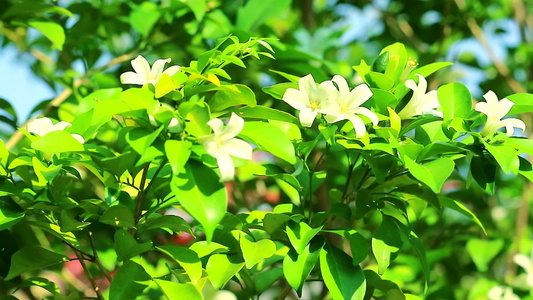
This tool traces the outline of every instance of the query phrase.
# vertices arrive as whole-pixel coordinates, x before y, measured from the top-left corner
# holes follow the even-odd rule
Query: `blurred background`
[[[0,136],[5,140],[32,115],[38,115],[53,100],[50,117],[67,120],[77,100],[97,89],[120,86],[119,74],[131,69],[129,60],[142,53],[151,63],[159,58],[172,58],[172,64],[185,66],[215,45],[216,39],[232,34],[243,41],[251,37],[272,38],[276,59],[249,60],[249,68],[229,67],[233,82],[243,82],[255,91],[259,103],[273,103],[273,99],[260,91],[262,87],[285,81],[275,70],[301,76],[312,73],[318,81],[329,79],[336,73],[351,79],[352,85],[361,82],[351,67],[364,60],[371,65],[382,48],[396,42],[404,43],[411,57],[421,65],[437,61],[449,61],[455,64],[429,77],[430,88],[435,89],[444,82],[460,81],[466,85],[478,102],[486,91],[492,90],[501,98],[511,94],[532,92],[533,58],[533,1],[521,0],[426,0],[361,0],[347,1],[325,0],[164,0],[157,1],[95,0],[22,1],[17,0],[0,0],[0,108],[4,110],[0,118]],[[523,178],[501,174],[499,180],[499,189],[490,198],[480,189],[463,190],[464,185],[460,180],[447,183],[445,192],[459,199],[477,215],[487,230],[487,236],[467,218],[449,211],[440,212],[429,207],[418,222],[416,231],[427,246],[432,276],[426,299],[507,299],[504,293],[510,289],[522,299],[530,299],[533,286],[533,270],[531,210],[531,190]],[[385,277],[401,284],[404,289],[416,292],[424,292],[420,282],[421,271],[413,257],[407,255],[398,258]],[[263,197],[265,202],[280,201],[275,196]],[[532,127],[531,118],[525,117],[529,132]],[[489,290],[493,290],[491,298],[487,296]]]

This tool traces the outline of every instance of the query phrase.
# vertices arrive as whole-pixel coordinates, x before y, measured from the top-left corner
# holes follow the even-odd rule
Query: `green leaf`
[[[0,203],[0,231],[8,229],[23,219],[25,215],[25,211],[17,205],[14,201],[7,197],[4,198]]]
[[[378,56],[374,62],[372,67],[375,72],[378,72],[383,73],[386,69],[389,62],[389,52],[387,51],[383,52],[382,50],[382,53]]]
[[[504,247],[504,240],[499,239],[497,240],[471,239],[469,239],[466,244],[466,248],[477,268],[481,272],[485,272],[489,270],[489,264]]]
[[[84,146],[67,132],[62,130],[60,131],[54,131],[50,132],[39,138],[30,146],[35,149],[43,152],[50,153],[56,153],[71,152],[84,151]]]
[[[49,266],[68,261],[68,257],[58,253],[51,251],[40,246],[33,245],[22,248],[15,252],[11,258],[11,265],[8,274],[5,278],[5,280],[10,280],[23,273],[35,270],[43,269]]]
[[[408,59],[407,54],[405,47],[402,43],[395,43],[386,47],[381,50],[380,55],[381,55],[387,52],[389,53],[389,64],[385,72],[386,75],[390,76],[391,80],[398,81],[407,64]]]
[[[285,257],[283,261],[283,273],[287,281],[297,292],[301,298],[303,285],[318,261],[324,242],[323,238],[316,238],[311,241],[300,254],[292,250]]]
[[[361,263],[368,255],[369,250],[369,245],[366,239],[361,234],[357,232],[352,232],[354,233],[350,233],[348,237],[351,251],[353,259],[353,265],[357,265]]]
[[[454,64],[450,62],[436,62],[438,63],[433,63],[414,69],[410,74],[405,80],[410,79],[419,79],[415,74],[419,74],[426,78],[430,75],[439,70],[443,68]],[[400,84],[397,88],[394,93],[399,99],[403,98],[408,92],[409,90],[404,84]]]
[[[493,195],[495,191],[495,186],[496,172],[497,166],[489,159],[485,157],[473,156],[471,159],[470,165],[469,174],[481,188],[491,195]],[[467,188],[470,182],[467,180]]]
[[[281,268],[274,267],[264,271],[256,274],[253,279],[254,279],[254,285],[258,293],[262,293],[268,289],[283,276],[283,269]]]
[[[146,153],[148,148],[152,145],[159,135],[164,128],[164,126],[162,126],[155,131],[142,127],[127,127],[122,130],[125,134],[125,140],[138,154],[142,155]]]
[[[324,282],[330,293],[333,299],[356,300],[360,300],[364,299],[366,288],[366,281],[363,270],[358,266],[354,266],[352,263],[352,258],[340,249],[327,244],[320,252],[320,264],[321,272]]]
[[[533,94],[527,93],[518,93],[516,94],[510,95],[506,97],[508,99],[514,103],[514,105],[509,112],[508,115],[524,113],[525,112],[533,112]]]
[[[246,236],[241,236],[240,241],[240,247],[242,251],[243,256],[246,263],[246,268],[250,269],[258,263],[274,255],[276,251],[276,246],[274,242],[270,240],[266,239],[255,242],[250,241]]]
[[[190,279],[195,286],[202,277],[202,263],[199,258],[196,252],[188,248],[170,245],[156,247],[156,249],[164,253],[179,263],[186,272]]]
[[[118,230],[114,236],[114,247],[119,261],[127,260],[133,257],[148,251],[152,248],[153,244],[152,241],[149,241],[142,243],[137,242],[127,231],[123,230]]]
[[[381,276],[389,266],[391,261],[391,256],[395,255],[400,249],[402,245],[399,229],[389,216],[383,214],[383,220],[380,226],[376,230],[372,238],[372,250],[378,264],[378,272]]]
[[[135,226],[134,222],[134,218],[132,213],[127,207],[119,205],[110,207],[106,210],[100,218],[99,221],[102,223],[117,227],[123,228],[127,228],[129,229]]]
[[[472,109],[472,97],[467,87],[462,84],[457,82],[453,82],[442,86],[438,88],[438,100],[442,108],[444,119],[444,121],[450,120],[456,118],[465,118],[471,113]]]
[[[394,85],[394,81],[391,78],[384,74],[375,72],[368,72],[365,76],[364,78],[366,83],[372,87],[382,89],[386,91],[390,90]]]
[[[65,34],[64,29],[60,25],[53,22],[48,22],[35,21],[27,23],[32,27],[36,29],[52,42],[53,47],[61,51],[65,42]]]
[[[205,14],[208,7],[207,6],[206,0],[185,0],[185,4],[190,8],[193,13],[195,17],[196,21],[200,22],[203,18]]]
[[[26,279],[20,284],[19,289],[22,289],[27,287],[36,286],[40,287],[48,291],[54,295],[60,294],[61,292],[58,286],[53,282],[48,279],[39,277],[34,277]]]
[[[503,172],[508,173],[513,172],[514,174],[518,174],[519,166],[520,164],[517,151],[514,147],[506,145],[493,145],[485,144],[485,148],[487,149],[497,162],[501,168]]]
[[[235,91],[227,89],[218,91],[211,99],[209,102],[209,105],[212,112],[222,111],[227,108],[239,105],[245,105],[253,107],[257,104],[255,95],[251,89],[244,85],[237,84],[233,85],[239,90]]]
[[[173,177],[171,183],[172,192],[175,194],[183,208],[203,226],[207,241],[211,241],[214,231],[226,213],[227,205],[227,192],[225,186],[219,182],[219,177],[213,170],[201,163],[194,161],[189,161],[185,167],[185,172]]]
[[[155,86],[155,96],[156,98],[160,98],[175,90],[177,88],[172,79],[170,75],[163,73],[158,80]]]
[[[210,114],[208,106],[205,103],[199,104],[191,102],[186,102],[181,104],[178,110],[183,117],[187,122],[185,130],[190,134],[194,136],[200,136],[207,135],[211,133],[211,128],[207,124],[210,120]]]
[[[452,173],[454,169],[455,164],[453,160],[448,158],[440,158],[421,165],[415,162],[407,156],[405,156],[404,159],[407,167],[412,175],[418,180],[424,183],[430,187],[435,193],[439,193],[443,185],[446,180]]]
[[[281,100],[286,90],[290,88],[297,89],[299,88],[298,83],[294,83],[290,82],[292,83],[282,83],[267,87],[265,87],[261,90],[267,94],[270,95],[276,99],[277,99]]]
[[[205,241],[198,241],[193,244],[188,248],[196,252],[199,258],[201,258],[215,252],[228,252],[229,248],[228,247],[215,242],[211,242],[209,243]]]
[[[180,300],[184,299],[197,300],[202,300],[204,299],[202,295],[196,288],[194,285],[187,283],[178,283],[170,281],[158,279],[154,279],[155,283],[159,286],[165,295],[169,300]]]
[[[167,140],[165,143],[165,152],[172,170],[172,172],[175,176],[182,172],[183,172],[185,164],[186,164],[190,156],[191,152],[192,142],[188,141]]]
[[[206,266],[206,270],[208,274],[209,279],[215,289],[219,289],[223,288],[226,283],[236,274],[242,269],[245,264],[240,258],[237,254],[230,255],[220,254],[213,254],[209,259]]]
[[[258,105],[254,107],[243,107],[232,110],[242,118],[251,118],[267,120],[273,120],[285,122],[294,124],[298,125],[300,124],[297,118],[290,114],[286,112],[263,106]]]
[[[323,226],[318,227],[316,228],[312,228],[307,224],[305,222],[301,222],[297,223],[293,221],[288,221],[286,229],[287,235],[291,244],[294,248],[298,254],[302,254],[306,247],[314,236],[319,233]]]
[[[143,291],[149,286],[152,279],[150,275],[146,272],[142,266],[130,260],[128,260],[117,270],[110,285],[109,296],[109,300],[135,299],[142,295]]]
[[[277,18],[287,11],[290,8],[291,0],[249,0],[246,4],[238,9],[236,27],[245,31],[251,31],[258,26],[271,19]]]
[[[132,27],[136,30],[143,36],[147,36],[151,31],[153,27],[159,19],[161,14],[158,7],[156,3],[150,2],[142,2],[142,5],[133,5],[132,10],[129,16],[129,22]]]
[[[442,196],[439,196],[439,201],[441,205],[445,207],[453,210],[467,217],[473,221],[482,229],[486,236],[487,233],[482,223],[481,222],[474,213],[469,210],[469,209],[459,202],[450,198]]]
[[[27,224],[31,225],[36,226],[45,231],[75,247],[78,248],[80,247],[79,243],[75,235],[71,232],[62,232],[60,226],[59,226],[55,224],[35,221],[26,221]]]
[[[171,215],[167,215],[156,217],[151,217],[158,214],[152,214],[149,218],[137,225],[139,234],[141,234],[148,230],[157,229],[161,229],[169,231],[173,233],[187,232],[192,235],[194,235],[189,224],[182,218],[178,216]]]
[[[267,151],[276,156],[292,164],[296,164],[296,157],[293,144],[284,132],[276,126],[272,124],[264,122],[245,122],[243,129],[239,135],[245,139],[253,143],[261,149]]]

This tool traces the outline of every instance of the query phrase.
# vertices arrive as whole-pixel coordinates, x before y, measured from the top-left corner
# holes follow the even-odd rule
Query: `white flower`
[[[217,118],[212,119],[207,123],[213,130],[213,134],[200,137],[197,139],[204,147],[208,154],[216,158],[221,174],[221,181],[226,181],[231,180],[234,176],[234,165],[231,156],[244,159],[251,160],[253,150],[250,144],[242,140],[236,138],[234,137],[242,131],[245,121],[234,113],[233,112],[226,127],[224,128],[223,122]]]
[[[367,108],[360,106],[365,102],[372,97],[373,94],[370,89],[366,84],[359,85],[350,91],[348,84],[344,77],[339,75],[335,75],[332,80],[332,81],[336,83],[339,89],[340,90],[334,90],[329,99],[338,106],[339,114],[328,114],[324,116],[327,122],[332,123],[347,119],[351,122],[355,130],[357,138],[362,138],[366,132],[365,124],[359,115],[367,116],[372,122],[375,127],[378,124],[379,120],[378,116]]]
[[[312,75],[310,74],[299,79],[299,90],[292,88],[287,89],[284,94],[282,99],[295,109],[299,110],[299,119],[303,127],[310,127],[319,112],[325,114],[338,114],[338,107],[332,102],[327,100],[330,95],[335,89],[331,81],[327,81],[323,82],[317,87],[316,83]]]
[[[167,74],[171,76],[178,72],[181,66],[172,66],[167,69],[163,72],[165,64],[170,62],[172,60],[170,58],[166,59],[160,59],[155,62],[151,69],[148,62],[143,56],[139,55],[139,56],[130,62],[135,72],[130,71],[125,73],[121,74],[120,79],[121,83],[126,84],[144,85],[150,83],[155,85],[163,73]]]
[[[508,118],[502,121],[502,119],[511,109],[514,103],[506,98],[499,101],[497,95],[493,91],[489,91],[483,96],[487,102],[480,102],[475,105],[475,110],[487,115],[487,120],[481,133],[483,136],[487,136],[500,128],[505,127],[507,136],[511,136],[513,133],[513,127],[520,128],[523,132],[525,129],[525,124],[523,121],[516,118]]]
[[[27,130],[29,133],[33,133],[40,136],[43,136],[50,132],[63,130],[73,125],[71,123],[63,121],[53,124],[52,120],[48,118],[39,118],[29,122],[27,126]],[[86,143],[81,135],[77,134],[71,134],[71,136],[78,140],[82,144]]]
[[[493,300],[520,300],[520,299],[517,295],[513,293],[512,288],[508,287],[496,286],[489,291],[488,295],[488,299]]]
[[[518,254],[514,255],[513,260],[516,264],[520,266],[526,271],[525,282],[527,284],[529,288],[533,288],[533,248],[531,252],[531,257],[527,257],[526,255],[522,254]]]
[[[443,118],[443,113],[434,109],[440,107],[437,96],[437,91],[435,90],[426,93],[427,89],[427,82],[423,76],[419,74],[415,74],[419,77],[419,81],[418,85],[414,80],[410,79],[405,82],[405,86],[412,90],[413,90],[413,95],[407,104],[397,115],[402,119],[404,119],[424,114],[432,114]]]

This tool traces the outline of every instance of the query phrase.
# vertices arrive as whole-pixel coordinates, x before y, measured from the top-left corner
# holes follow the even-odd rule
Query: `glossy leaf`
[[[128,260],[117,270],[110,285],[109,296],[109,300],[134,299],[142,295],[143,291],[150,285],[152,278],[144,269],[142,266],[130,260]]]
[[[236,255],[214,254],[209,259],[206,266],[206,270],[209,276],[209,280],[212,284],[215,289],[219,289],[223,288],[226,283],[236,274],[244,267],[245,263]]]
[[[22,248],[15,252],[11,258],[11,263],[9,272],[5,278],[5,280],[10,280],[23,273],[35,270],[39,270],[59,263],[68,261],[68,257],[58,253],[51,251],[40,246],[33,245]]]
[[[400,250],[402,243],[399,230],[395,223],[387,215],[383,215],[383,220],[380,226],[376,230],[372,238],[372,250],[378,264],[378,272],[381,276],[389,266],[391,262],[393,256]]]
[[[56,153],[71,152],[84,151],[84,146],[69,133],[62,130],[60,131],[53,131],[48,133],[41,137],[31,144],[32,148],[43,152],[50,153]]]
[[[165,143],[165,152],[173,173],[175,175],[177,175],[183,171],[184,167],[188,160],[191,153],[192,142],[188,141],[167,140]]]
[[[214,231],[226,213],[227,205],[227,194],[225,186],[219,182],[219,177],[213,170],[201,163],[194,161],[189,161],[185,167],[185,172],[173,177],[171,183],[172,192],[175,194],[183,208],[202,225],[208,241],[211,241]]]
[[[155,283],[159,286],[165,295],[169,300],[179,300],[183,299],[198,300],[202,300],[204,299],[201,293],[196,289],[194,285],[187,283],[178,283],[170,281],[158,279],[154,279]]]
[[[321,272],[324,282],[330,293],[333,299],[356,300],[360,300],[364,299],[366,288],[366,280],[362,269],[358,266],[354,266],[352,263],[352,258],[341,250],[335,247],[327,245],[320,251],[320,264]]]
[[[107,209],[100,218],[99,221],[102,223],[117,227],[126,228],[132,228],[135,226],[134,222],[134,218],[132,212],[128,208],[123,206],[117,205],[118,206],[113,206]]]
[[[239,105],[245,105],[249,107],[253,107],[257,104],[255,95],[251,89],[244,85],[239,84],[234,86],[238,89],[238,91],[226,90],[221,90],[216,93],[210,101],[209,104],[211,111],[214,112],[221,111],[225,109]]]
[[[239,135],[245,139],[253,143],[261,149],[267,151],[280,158],[292,164],[296,164],[296,158],[293,144],[284,132],[276,126],[272,124],[264,122],[255,122],[246,122],[243,129]]]
[[[440,158],[421,165],[415,162],[407,156],[404,157],[405,163],[410,172],[415,178],[429,186],[435,193],[439,193],[444,183],[448,177],[452,174],[455,165],[454,161],[448,158]]]
[[[257,264],[265,259],[270,257],[275,254],[276,250],[276,246],[274,242],[270,240],[266,239],[255,242],[249,240],[245,236],[241,236],[240,241],[240,247],[243,254],[244,259],[246,263],[246,268],[250,269]]]
[[[114,236],[114,247],[119,261],[127,260],[133,257],[148,251],[152,248],[153,244],[151,240],[143,243],[138,242],[127,231],[123,230],[118,230]]]
[[[291,244],[294,248],[298,254],[302,254],[306,247],[314,236],[315,236],[319,233],[323,226],[321,226],[316,228],[312,228],[307,224],[305,222],[301,222],[297,223],[293,221],[288,221],[286,229],[287,235]]]
[[[324,242],[323,238],[316,238],[311,241],[304,249],[301,254],[291,250],[283,260],[283,273],[287,281],[297,292],[301,298],[302,292],[302,288],[308,277],[318,261]]]
[[[52,42],[53,47],[61,51],[65,42],[65,33],[63,27],[56,23],[52,22],[33,21],[28,23],[32,27],[36,29]]]
[[[468,116],[472,110],[472,97],[467,87],[462,84],[457,82],[453,82],[439,87],[438,92],[438,100],[442,108],[444,119],[444,121],[450,120],[456,118],[464,118]]]

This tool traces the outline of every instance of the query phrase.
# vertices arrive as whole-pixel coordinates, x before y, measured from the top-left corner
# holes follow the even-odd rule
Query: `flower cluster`
[[[412,97],[406,105],[397,115],[402,119],[411,118],[419,115],[428,114],[432,114],[443,118],[443,113],[435,109],[440,107],[440,103],[439,103],[436,89],[426,93],[427,89],[427,82],[425,78],[420,74],[416,74],[419,79],[418,85],[414,80],[410,79],[405,81],[405,86],[413,91]]]
[[[299,111],[299,119],[302,125],[309,128],[319,113],[323,114],[328,123],[334,123],[343,120],[349,120],[352,124],[358,138],[363,137],[366,133],[366,128],[363,120],[360,115],[364,116],[370,119],[375,127],[379,120],[376,114],[361,105],[373,96],[369,87],[365,84],[358,86],[350,91],[348,84],[344,78],[338,75],[334,76],[333,81],[324,81],[317,86],[313,76],[310,74],[299,79],[299,89],[288,88],[281,99]],[[337,89],[333,83],[337,83],[338,89]]]

